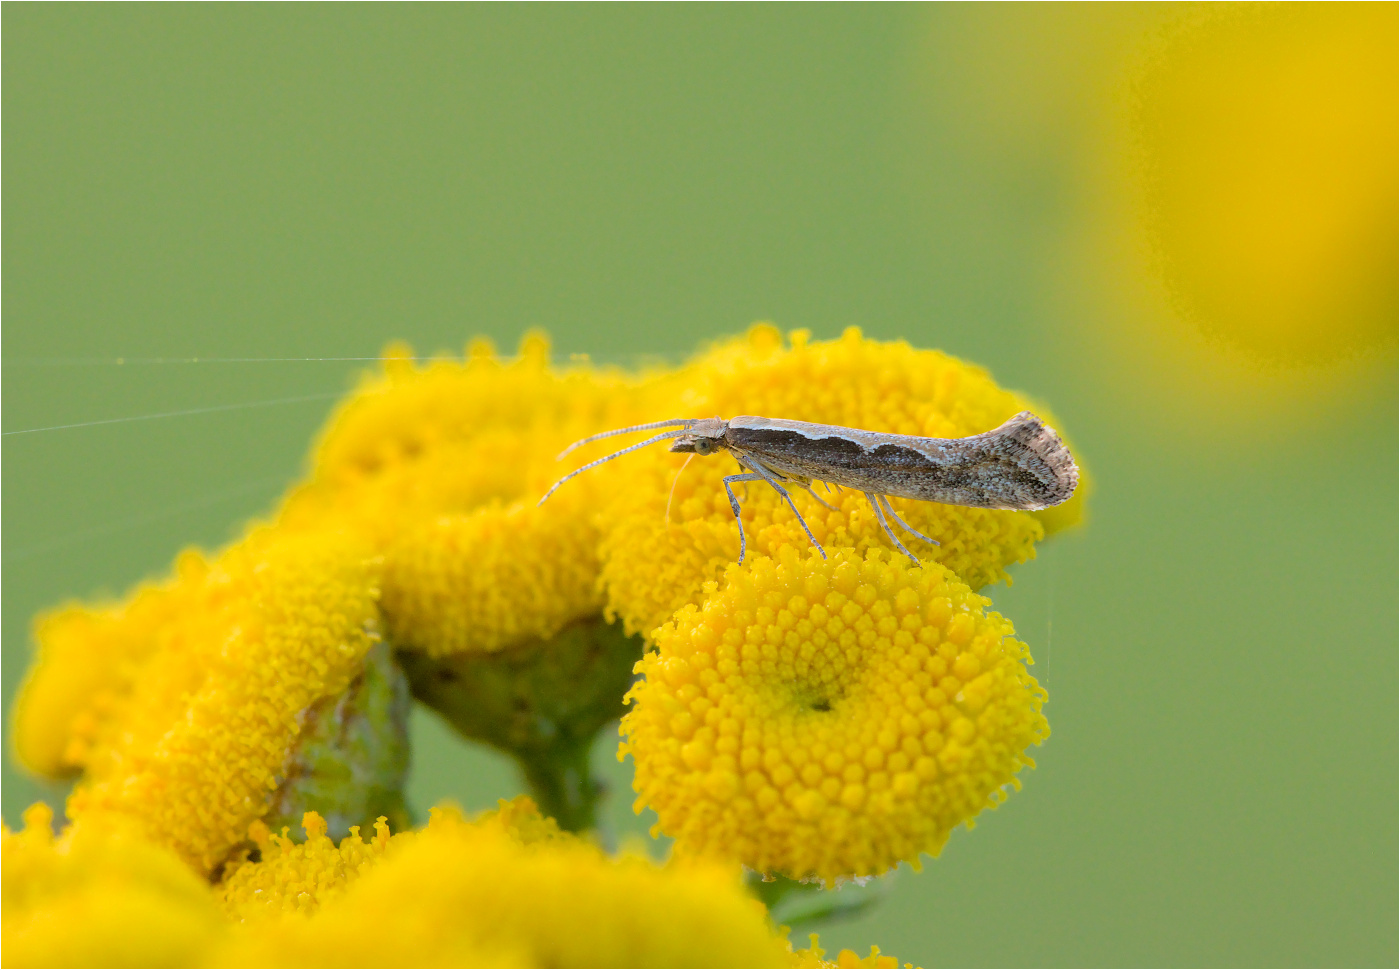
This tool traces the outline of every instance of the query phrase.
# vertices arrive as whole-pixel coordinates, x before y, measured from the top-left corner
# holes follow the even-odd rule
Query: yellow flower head
[[[423,939],[417,962],[778,964],[786,954],[729,871],[696,859],[713,855],[803,879],[873,874],[940,848],[951,829],[997,801],[1047,730],[1023,645],[974,591],[1034,555],[1034,542],[1081,516],[1082,495],[1049,513],[990,511],[895,500],[901,516],[942,545],[919,549],[921,569],[894,554],[862,497],[832,493],[833,511],[800,494],[799,507],[831,558],[818,558],[792,513],[768,487],[750,488],[743,509],[751,557],[740,567],[722,460],[683,464],[663,448],[648,449],[580,476],[540,508],[536,501],[568,467],[555,459],[563,445],[601,429],[678,416],[757,414],[949,438],[987,431],[1029,405],[977,369],[938,353],[864,340],[857,331],[823,344],[761,326],[673,372],[625,377],[586,366],[551,371],[543,338],[531,337],[508,365],[477,343],[464,361],[416,365],[401,351],[339,409],[317,449],[312,477],[288,496],[274,519],[215,556],[183,554],[173,577],[111,607],[64,609],[39,622],[40,652],[16,708],[16,747],[27,766],[50,775],[83,772],[67,809],[79,826],[116,826],[170,849],[202,875],[225,871],[224,907],[267,932],[243,938],[230,962],[401,960],[397,939]],[[321,816],[307,812],[303,845],[265,830],[276,792],[281,818],[312,807],[286,778],[313,712],[330,710],[362,671],[382,627],[422,698],[433,698],[413,676],[492,661],[538,667],[495,693],[506,695],[536,674],[581,669],[571,649],[621,675],[595,708],[616,704],[637,644],[613,635],[615,651],[596,651],[598,613],[620,615],[628,632],[647,632],[659,652],[644,657],[624,727],[642,802],[652,805],[688,863],[662,870],[638,858],[612,861],[519,808],[474,825],[442,812],[424,833],[331,841]],[[661,921],[634,907],[640,897],[671,916]],[[239,852],[251,828],[261,862]],[[579,705],[579,683],[567,682],[564,707]],[[595,724],[567,739],[584,752]],[[492,669],[469,685],[506,683]],[[305,760],[338,756],[333,745]],[[392,932],[361,930],[375,919]]]
[[[317,812],[307,811],[302,822],[307,840],[298,844],[288,837],[286,829],[281,834],[271,833],[261,821],[253,823],[248,832],[259,861],[238,861],[228,866],[218,890],[230,917],[242,921],[288,912],[310,914],[381,860],[392,842],[396,847],[416,836],[413,832],[391,835],[385,817],[374,824],[374,836],[367,841],[361,838],[358,825],[351,827],[350,834],[336,845],[327,835],[327,823]],[[551,818],[541,816],[531,798],[520,796],[511,801],[501,800],[497,810],[479,816],[472,825],[501,832],[524,846],[566,837]],[[430,809],[433,827],[453,826],[461,821],[460,812],[449,806]]]
[[[540,335],[525,338],[518,359],[505,365],[482,340],[472,344],[465,363],[441,359],[416,367],[403,347],[390,347],[385,375],[368,379],[332,419],[317,451],[312,481],[293,492],[280,518],[287,524],[332,522],[358,530],[384,558],[382,604],[388,637],[395,646],[436,656],[500,649],[526,640],[551,637],[568,623],[600,612],[595,514],[606,482],[587,479],[539,508],[536,502],[556,475],[555,455],[568,443],[609,423],[635,421],[633,383],[582,364],[561,373],[548,367],[548,342]]]
[[[170,851],[151,844],[112,820],[85,820],[54,839],[51,810],[40,803],[25,813],[25,829],[19,833],[3,830],[3,891],[0,895],[3,908],[3,961],[6,966],[189,966],[198,964],[211,939],[223,931],[224,923],[207,884]]]
[[[198,551],[188,550],[178,556],[172,578],[166,583],[141,585],[123,605],[92,608],[73,603],[38,618],[34,629],[39,652],[18,694],[13,712],[13,741],[18,760],[33,772],[54,779],[75,773],[88,764],[101,735],[110,733],[129,705],[135,683],[153,654],[165,649],[179,650],[178,642],[191,638],[199,624],[211,616],[203,609],[210,563]]]
[[[247,921],[238,941],[216,959],[225,965],[616,966],[784,966],[789,960],[786,943],[769,928],[762,906],[746,894],[736,870],[710,865],[659,866],[637,855],[612,860],[587,841],[554,832],[526,804],[505,805],[499,814],[471,824],[454,811],[437,811],[425,831],[393,837],[381,857],[341,890],[322,897],[313,914],[290,913],[278,920]],[[313,851],[326,860],[332,851],[323,846]],[[238,873],[267,867],[266,860]]]
[[[775,328],[758,324],[743,338],[721,343],[667,380],[654,382],[651,418],[759,415],[919,436],[960,437],[988,431],[1030,405],[1024,398],[999,388],[984,371],[935,351],[919,351],[902,342],[884,343],[867,340],[853,327],[836,341],[809,343],[805,331],[795,331],[788,349]],[[738,534],[721,478],[734,472],[733,464],[720,457],[689,462],[658,445],[583,476],[608,474],[613,499],[606,512],[601,550],[609,610],[623,618],[629,632],[649,633],[683,605],[698,602],[703,583],[718,579],[738,556]],[[894,508],[912,526],[942,545],[913,547],[920,559],[945,565],[974,589],[1006,577],[1005,567],[1029,559],[1046,530],[1074,524],[1082,514],[1082,490],[1069,503],[1043,513],[973,509],[893,498]],[[816,537],[825,547],[891,548],[864,496],[853,492],[822,492],[832,512],[799,490],[793,497]],[[776,556],[788,546],[804,555],[811,544],[792,512],[771,487],[751,486],[743,497],[743,518],[751,555]]]
[[[1389,4],[1247,4],[1213,6],[1169,39],[1140,73],[1133,95],[1137,172],[1159,269],[1179,312],[1206,333],[1266,360],[1307,365],[1366,352],[1393,355],[1396,342],[1397,187],[1396,7]]]
[[[26,813],[24,831],[0,833],[3,861],[3,960],[12,966],[812,966],[890,966],[889,958],[858,959],[848,950],[829,964],[817,945],[795,952],[768,924],[762,906],[746,894],[735,870],[710,864],[657,865],[640,856],[608,857],[588,842],[562,832],[525,797],[468,823],[455,809],[435,809],[427,829],[390,836],[382,820],[367,843],[355,833],[333,846],[317,813],[306,814],[307,840],[300,844],[253,827],[262,860],[232,865],[222,885],[211,887],[169,850],[153,844],[117,815],[89,817],[54,838],[51,811],[39,804]]]
[[[622,729],[635,764],[638,805],[650,805],[681,853],[734,858],[759,871],[826,880],[875,874],[941,849],[952,828],[999,802],[1021,766],[1033,764],[1024,752],[1049,734],[1041,709],[1045,695],[1024,667],[1029,655],[1009,624],[945,567],[932,562],[916,569],[901,557],[873,547],[828,549],[828,560],[787,550],[779,557],[728,568],[722,589],[710,583],[703,608],[687,606],[654,634],[660,652],[645,655]]]
[[[114,813],[139,823],[150,838],[169,846],[202,872],[215,868],[267,807],[288,753],[299,734],[301,713],[317,700],[344,692],[376,637],[376,566],[354,539],[327,533],[281,533],[261,528],[210,564],[190,554],[172,583],[140,592],[129,604],[95,612],[71,608],[40,624],[41,651],[19,704],[17,750],[37,770],[82,766],[86,773],[70,797],[68,811],[74,820]],[[73,672],[88,663],[117,675],[92,683]]]

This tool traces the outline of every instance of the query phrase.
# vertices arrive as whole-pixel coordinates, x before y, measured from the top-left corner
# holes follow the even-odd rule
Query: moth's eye
[[[713,449],[713,443],[708,439],[702,438],[697,440],[695,447],[695,452],[703,456],[710,454]]]

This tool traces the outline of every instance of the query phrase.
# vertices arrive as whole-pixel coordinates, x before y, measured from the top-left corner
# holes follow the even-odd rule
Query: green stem
[[[592,829],[596,823],[596,806],[604,787],[590,775],[591,738],[558,745],[547,750],[518,754],[516,760],[520,764],[532,796],[543,813],[553,817],[564,830],[577,832]]]
[[[582,831],[595,826],[596,804],[603,789],[589,773],[590,750],[598,731],[624,714],[622,699],[632,681],[632,668],[642,654],[641,638],[625,636],[621,626],[590,618],[573,623],[548,640],[529,641],[501,651],[434,658],[406,649],[397,654],[416,698],[441,713],[462,736],[487,743],[512,756],[520,766],[540,808],[568,831]]]

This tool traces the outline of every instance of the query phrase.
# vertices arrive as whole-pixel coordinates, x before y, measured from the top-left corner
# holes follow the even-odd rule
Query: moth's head
[[[705,419],[698,421],[675,439],[670,446],[670,452],[693,453],[702,456],[710,455],[725,447],[724,437],[728,423],[717,417],[712,419]]]

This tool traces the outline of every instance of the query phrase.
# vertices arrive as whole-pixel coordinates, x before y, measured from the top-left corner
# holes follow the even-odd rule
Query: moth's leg
[[[911,559],[916,566],[921,566],[920,562],[902,543],[892,530],[886,519],[876,493],[864,492],[875,513],[878,521],[895,546],[904,554]]]
[[[825,551],[812,532],[796,507],[789,492],[778,483],[772,471],[766,468],[762,463],[754,460],[751,456],[747,458],[747,463],[766,481],[770,484],[789,505],[811,542],[817,549],[823,559],[827,558]]]
[[[746,545],[746,540],[741,517],[741,509],[739,501],[732,488],[732,483],[762,480],[762,476],[754,473],[742,473],[724,477],[722,481],[730,502],[738,526],[741,545],[738,561],[741,565],[745,557]]]
[[[741,473],[752,472],[752,468],[744,458],[736,454],[735,459],[741,469]],[[747,484],[748,481],[757,480],[761,480],[761,476],[752,475],[748,478],[743,480],[744,486],[742,500],[746,502],[748,497]]]
[[[916,537],[936,546],[942,545],[938,541],[926,536],[913,528],[899,516],[892,506],[887,495],[878,495],[879,499],[888,515],[906,531]]]
[[[802,486],[819,504],[831,511],[840,511],[836,507],[831,505],[815,493],[811,486],[810,481]]]

